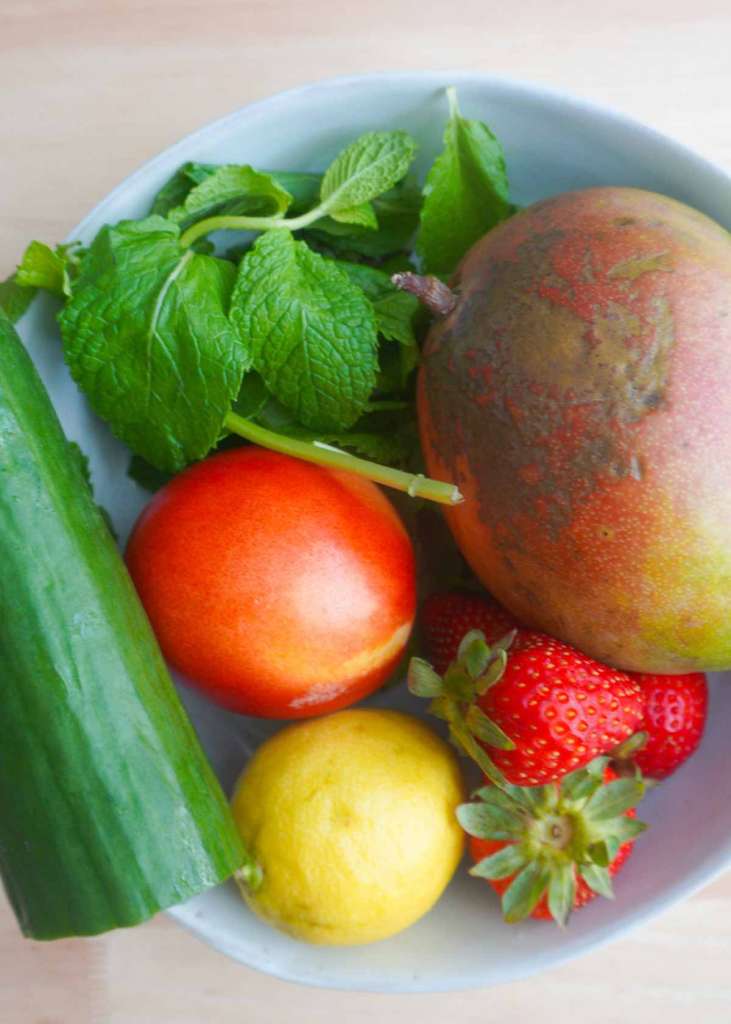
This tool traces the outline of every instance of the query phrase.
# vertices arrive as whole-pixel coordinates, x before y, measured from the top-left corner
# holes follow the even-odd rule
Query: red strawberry
[[[600,758],[557,783],[536,789],[510,786],[502,790],[489,785],[478,791],[479,801],[459,806],[457,816],[470,838],[470,852],[476,863],[470,874],[486,879],[501,897],[504,916],[510,923],[526,917],[553,918],[563,925],[571,911],[588,903],[598,894],[612,897],[611,878],[618,872],[632,850],[635,837],[646,827],[634,819],[634,807],[644,795],[642,779],[619,779],[608,766],[608,758]]]
[[[457,657],[441,678],[427,662],[414,657],[409,666],[409,687],[416,695],[433,697],[430,710],[449,723],[452,739],[468,753],[491,779],[499,784],[505,780],[520,786],[533,786],[555,781],[613,749],[637,731],[644,711],[640,685],[626,674],[603,665],[559,641],[542,634],[518,630],[513,646],[506,651],[512,637],[489,647],[482,632],[472,630],[461,642]]]
[[[699,672],[675,676],[632,673],[632,678],[641,686],[645,699],[645,715],[641,728],[647,735],[647,742],[633,756],[634,763],[639,767],[644,775],[660,780],[672,774],[698,748],[705,726],[708,701],[708,691],[705,676]]]
[[[480,630],[490,645],[520,625],[510,613],[490,597],[466,592],[453,591],[429,595],[422,605],[421,616],[429,657],[436,671],[442,675],[451,662],[455,660],[461,640],[470,630]]]

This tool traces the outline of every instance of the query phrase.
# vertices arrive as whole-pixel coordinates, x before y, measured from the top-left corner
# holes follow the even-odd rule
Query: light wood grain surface
[[[613,106],[651,124],[731,169],[731,5],[728,0],[618,0],[600,5],[581,0],[462,0],[458,3],[299,0],[0,0],[0,278],[10,271],[28,239],[60,240],[103,195],[138,165],[192,129],[247,102],[301,82],[335,74],[396,69],[468,68],[544,82]],[[275,981],[220,957],[163,916],[143,927],[92,940],[42,945],[21,941],[9,910],[0,896],[0,1024],[275,1024],[331,1021],[431,1024],[448,1018],[468,1022],[564,1024],[567,1014],[597,1024],[729,1023],[731,1008],[731,875],[613,946],[546,975],[486,992],[401,997],[316,991]]]

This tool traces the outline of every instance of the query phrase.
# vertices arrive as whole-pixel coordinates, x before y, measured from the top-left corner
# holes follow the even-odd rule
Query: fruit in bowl
[[[319,174],[362,131],[411,129],[418,138],[425,167],[444,145],[437,136],[445,108],[442,76],[383,76],[315,87],[272,100],[254,115],[244,112],[221,133],[196,137],[117,194],[77,232],[89,252],[51,254],[57,292],[73,292],[62,321],[66,353],[78,383],[88,394],[102,415],[125,442],[168,474],[239,434],[261,446],[326,461],[455,505],[461,497],[451,479],[427,482],[409,462],[408,433],[418,316],[387,285],[389,273],[405,271],[409,245],[394,254],[375,251],[406,224],[419,225],[421,197],[398,177],[388,200],[351,194],[352,205],[337,205],[340,183]],[[675,898],[725,863],[729,852],[722,806],[708,814],[712,795],[701,780],[723,776],[726,699],[722,689],[712,690],[712,712],[702,745],[687,766],[648,795],[640,814],[650,825],[618,881],[616,902],[593,901],[561,932],[525,923],[518,934],[499,921],[489,887],[459,873],[445,895],[424,918],[394,938],[371,946],[367,960],[346,949],[311,950],[272,930],[248,911],[232,886],[215,889],[173,912],[206,939],[252,965],[292,978],[348,987],[406,989],[458,988],[504,980],[576,954]],[[485,184],[487,164],[502,175],[499,147],[479,119],[487,120],[505,142],[513,189],[495,188],[480,209],[479,219],[441,218],[453,234],[445,253],[463,252],[513,212],[511,201],[523,204],[583,186],[620,183],[675,195],[721,220],[728,203],[728,180],[672,146],[608,115],[547,94],[465,75],[456,77],[464,118],[453,109],[447,133],[446,154],[430,175],[432,209],[455,161],[490,152],[469,178]],[[240,768],[242,745],[251,750],[270,729],[265,725],[230,715],[183,691],[209,755],[225,782]],[[138,488],[120,483],[121,451],[98,426],[82,431],[102,503],[109,504],[122,540],[146,498]],[[350,376],[341,396],[317,373],[335,357],[309,364],[302,357],[302,329],[340,322],[345,315],[361,347],[363,375]],[[202,219],[228,216],[269,220],[254,247],[210,248],[196,232]],[[79,409],[77,397],[59,386],[58,349],[41,345],[38,319],[32,310],[23,327],[61,410],[72,422]],[[114,333],[79,296],[103,297],[134,326],[107,360]],[[257,193],[256,203],[239,213],[206,204],[222,182]],[[148,401],[113,390],[126,382],[124,367],[141,353],[151,353],[150,371],[134,380]],[[172,352],[194,370],[189,388],[171,380],[164,367]],[[451,274],[433,245],[419,245],[420,270]],[[333,151],[309,147],[310,163],[301,157],[313,122],[333,141]],[[379,693],[376,702],[414,707],[400,686]],[[122,218],[143,218],[153,204],[155,219],[143,227],[119,226]],[[130,288],[123,267],[141,269],[140,290]],[[394,175],[403,167],[396,151],[381,156]],[[296,172],[252,172],[242,161],[261,167],[295,167]],[[300,220],[291,237],[270,219]],[[200,286],[207,293],[200,320],[192,298]],[[22,287],[40,283],[24,260]],[[209,337],[218,346],[210,362],[200,359]],[[677,841],[690,830],[698,837],[693,850]],[[287,312],[274,309],[276,295],[287,295]],[[250,386],[244,395],[237,390],[244,371]],[[395,146],[401,154],[414,151],[402,138]],[[323,272],[318,257],[339,264]],[[641,865],[654,864],[650,884]],[[344,131],[342,109],[349,109],[350,124]],[[255,361],[264,396],[249,364]],[[330,210],[307,221],[326,202]],[[346,419],[359,409],[364,422]],[[280,405],[272,416],[271,391]],[[120,460],[111,471],[110,449]],[[144,330],[157,313],[153,332]]]
[[[420,720],[393,710],[356,709],[286,728],[259,748],[239,780],[232,801],[234,816],[254,862],[239,876],[242,891],[255,912],[296,938],[325,945],[356,945],[391,937],[421,918],[440,897],[461,859],[465,840],[455,814],[465,792],[456,754]]]
[[[156,494],[135,526],[125,553],[129,569],[167,660],[213,699],[239,713],[286,719],[320,714],[341,708],[368,695],[385,681],[404,652],[415,614],[414,564],[410,539],[383,492],[363,478],[251,446],[221,453],[180,473]]]
[[[667,673],[728,668],[731,661],[729,490],[731,455],[726,425],[731,419],[731,321],[727,304],[731,288],[731,236],[721,226],[682,203],[639,189],[602,188],[562,194],[535,204],[497,227],[469,252],[453,279],[454,307],[437,320],[426,343],[420,382],[420,418],[426,461],[432,475],[456,481],[468,500],[447,513],[459,545],[484,584],[522,621],[569,642],[602,661],[635,671]]]

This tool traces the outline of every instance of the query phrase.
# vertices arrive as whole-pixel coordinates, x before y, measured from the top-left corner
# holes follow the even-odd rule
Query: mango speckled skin
[[[460,297],[455,310],[430,330],[418,385],[422,442],[430,475],[457,482],[467,501],[446,513],[458,544],[481,580],[517,617],[610,664],[637,671],[669,673],[731,668],[731,236],[707,217],[667,197],[629,188],[599,188],[563,195],[535,204],[488,234],[467,255],[451,284]]]

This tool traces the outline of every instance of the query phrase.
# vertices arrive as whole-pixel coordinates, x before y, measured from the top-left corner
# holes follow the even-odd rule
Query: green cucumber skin
[[[24,934],[37,939],[96,934],[116,927],[133,925],[226,879],[243,863],[244,852],[227,803],[177,695],[148,622],[119,553],[83,479],[43,385],[10,322],[0,312],[0,873]]]

